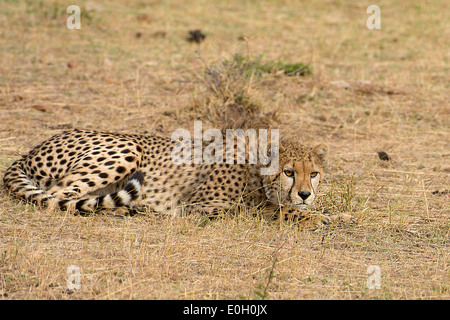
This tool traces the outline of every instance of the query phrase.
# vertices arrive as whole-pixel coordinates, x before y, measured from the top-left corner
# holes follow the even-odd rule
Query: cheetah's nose
[[[300,191],[302,192],[298,192],[298,194],[302,199],[304,202],[311,194],[311,192],[307,191]]]

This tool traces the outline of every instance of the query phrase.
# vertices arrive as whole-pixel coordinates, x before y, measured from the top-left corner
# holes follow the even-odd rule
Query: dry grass
[[[330,146],[328,172],[319,203],[326,211],[352,213],[357,219],[357,225],[332,226],[315,231],[288,224],[279,225],[244,214],[209,222],[197,216],[172,219],[144,215],[126,218],[106,216],[80,217],[15,202],[3,190],[0,199],[0,297],[6,299],[261,299],[397,299],[450,299],[449,251],[449,116],[448,37],[448,15],[443,0],[425,4],[381,1],[382,30],[371,31],[366,28],[366,5],[340,2],[256,1],[195,1],[134,1],[126,5],[119,2],[97,1],[91,12],[83,8],[81,31],[65,29],[67,5],[61,1],[3,1],[0,22],[0,173],[37,143],[66,128],[78,127],[123,132],[154,132],[166,135],[178,127],[192,128],[194,118],[204,120],[204,127],[218,125],[221,107],[235,104],[257,116],[277,112],[276,122],[289,134],[297,134],[305,143],[324,142]],[[298,78],[276,73],[230,81],[226,92],[212,91],[204,71],[238,54],[288,63],[309,62],[313,75]],[[81,290],[67,290],[67,269],[71,264],[81,267]],[[378,265],[381,270],[381,290],[366,288],[368,265]],[[200,45],[186,41],[188,30],[201,28],[207,37]],[[378,151],[386,151],[392,161],[380,161]]]

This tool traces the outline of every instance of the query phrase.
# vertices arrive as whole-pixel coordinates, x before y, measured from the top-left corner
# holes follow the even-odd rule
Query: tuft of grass
[[[329,191],[321,199],[321,205],[328,211],[335,213],[344,213],[353,212],[355,208],[355,180],[352,175],[348,180],[341,183],[333,182],[331,187]]]
[[[202,74],[196,76],[202,84],[203,92],[202,96],[195,95],[192,108],[194,112],[199,112],[202,114],[215,125],[226,123],[233,123],[245,118],[252,119],[252,123],[257,126],[270,126],[273,122],[278,120],[278,109],[271,106],[272,111],[264,113],[263,110],[266,109],[265,100],[260,91],[261,83],[263,75],[272,74],[283,74],[287,76],[303,76],[312,74],[309,66],[303,63],[286,63],[279,61],[263,61],[263,56],[253,57],[235,54],[232,59],[226,59],[214,65],[206,65]]]
[[[200,113],[215,126],[221,126],[225,123],[233,123],[242,119],[252,119],[253,123],[259,126],[269,126],[273,121],[278,119],[276,110],[266,113],[262,112],[266,108],[264,100],[259,91],[259,84],[253,74],[249,74],[249,70],[242,67],[237,60],[231,63],[227,59],[217,64],[213,65],[205,65],[204,71],[196,77],[202,85],[202,95],[194,95],[192,109],[195,114]]]
[[[263,61],[263,55],[255,56],[257,57],[245,56],[239,53],[234,56],[232,60],[227,60],[226,63],[236,68],[247,77],[256,76],[260,77],[266,74],[283,74],[289,76],[304,76],[311,75],[312,73],[310,66],[301,62],[295,63],[286,63],[282,61]]]

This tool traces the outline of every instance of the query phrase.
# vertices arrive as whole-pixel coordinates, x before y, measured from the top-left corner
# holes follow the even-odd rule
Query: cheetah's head
[[[265,191],[267,198],[272,204],[285,206],[286,205],[299,209],[303,209],[314,202],[318,186],[324,175],[324,160],[327,153],[327,146],[320,144],[312,148],[303,146],[291,140],[280,142],[279,151],[279,168],[277,174],[263,176]]]

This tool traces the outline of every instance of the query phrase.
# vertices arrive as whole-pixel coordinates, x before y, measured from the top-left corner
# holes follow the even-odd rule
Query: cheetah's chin
[[[308,205],[303,203],[299,204],[295,203],[291,203],[290,206],[294,209],[301,210],[305,210],[310,206]]]

